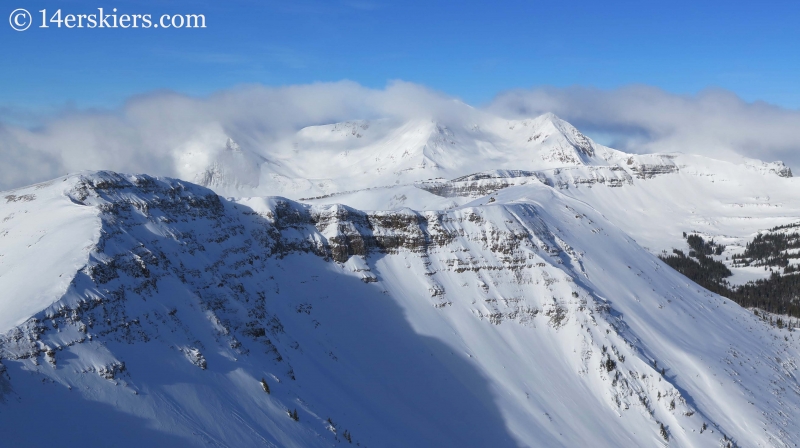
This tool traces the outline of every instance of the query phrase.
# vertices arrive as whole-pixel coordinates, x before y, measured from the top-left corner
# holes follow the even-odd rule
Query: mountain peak
[[[241,152],[241,147],[230,137],[228,137],[226,142],[225,149],[225,150],[230,151],[237,152]]]
[[[565,122],[565,121],[552,112],[547,112],[538,116],[537,119],[539,119],[543,121],[558,122]]]
[[[228,137],[224,148],[215,155],[203,171],[196,174],[194,181],[203,186],[213,188],[222,194],[235,194],[243,190],[251,190],[260,184],[260,167],[268,159],[243,149],[232,138]]]

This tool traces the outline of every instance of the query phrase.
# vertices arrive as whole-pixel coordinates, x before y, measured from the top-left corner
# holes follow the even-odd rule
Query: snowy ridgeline
[[[306,205],[281,198],[227,200],[202,187],[175,180],[101,172],[69,177],[2,194],[0,213],[0,435],[8,446],[74,445],[345,446],[714,446],[792,446],[800,441],[800,386],[797,381],[798,335],[701,288],[669,268],[619,228],[636,227],[636,204],[600,209],[618,194],[635,195],[674,173],[646,180],[639,191],[617,170],[622,187],[560,188],[545,178],[491,189],[491,197],[469,194],[445,211],[394,210],[370,213],[335,204]],[[476,189],[457,185],[439,195],[410,186],[433,202]],[[479,176],[453,182],[485,182]],[[646,240],[648,233],[641,228],[636,240]]]
[[[781,162],[767,163],[747,158],[734,164],[679,153],[663,154],[631,154],[598,144],[570,124],[552,114],[546,114],[532,119],[510,120],[470,108],[468,115],[443,121],[419,118],[406,120],[384,119],[339,123],[307,127],[276,141],[242,147],[221,131],[212,138],[205,135],[187,143],[187,151],[178,156],[179,177],[210,188],[227,197],[281,195],[292,199],[318,197],[379,187],[401,188],[422,181],[468,180],[471,174],[489,171],[498,179],[515,172],[514,177],[527,177],[519,173],[534,174],[541,179],[548,178],[557,186],[603,184],[615,186],[631,184],[632,179],[650,179],[667,174],[685,172],[703,176],[724,172],[738,176],[742,170],[760,176],[791,178],[792,171]],[[465,185],[455,185],[456,191]]]

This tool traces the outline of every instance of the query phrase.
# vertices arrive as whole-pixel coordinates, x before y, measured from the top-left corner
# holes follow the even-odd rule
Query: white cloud
[[[562,89],[548,88],[510,91],[498,95],[488,108],[492,112],[511,117],[535,115],[545,112],[553,112],[587,133],[600,135],[618,149],[638,153],[679,151],[732,160],[747,157],[770,161],[781,160],[795,168],[800,167],[800,111],[785,109],[762,102],[747,103],[732,93],[724,90],[708,90],[692,96],[671,94],[657,88],[644,86],[630,86],[615,90],[601,90],[575,87]]]
[[[288,134],[308,125],[323,124],[354,119],[372,119],[380,117],[445,116],[470,113],[470,108],[446,96],[414,84],[395,82],[380,90],[366,88],[350,81],[274,88],[256,85],[239,87],[219,92],[207,98],[195,98],[168,92],[157,92],[132,98],[119,110],[83,112],[70,111],[54,116],[32,129],[10,124],[0,124],[0,189],[12,188],[82,170],[106,169],[125,172],[141,172],[179,177],[187,173],[186,151],[191,151],[200,162],[222,148],[229,135],[247,147],[269,155],[269,146]]]
[[[222,148],[228,135],[243,146],[269,156],[270,147],[302,127],[356,119],[425,117],[445,121],[469,121],[473,115],[485,113],[451,97],[411,83],[393,82],[384,89],[370,89],[351,82],[338,82],[273,88],[257,85],[243,86],[219,92],[207,98],[195,98],[168,92],[157,92],[132,98],[119,110],[101,111],[66,111],[42,121],[33,129],[17,125],[7,110],[0,125],[0,189],[12,188],[82,170],[105,169],[181,177],[187,175],[193,162],[201,163]],[[783,160],[795,167],[800,166],[800,113],[762,103],[746,103],[727,91],[710,91],[694,96],[673,95],[654,88],[638,86],[609,91],[578,88],[511,91],[501,94],[485,110],[508,117],[533,116],[550,110],[592,135],[612,136],[620,149],[639,152],[680,150],[727,158],[744,156],[769,160]],[[189,150],[196,159],[186,157]]]

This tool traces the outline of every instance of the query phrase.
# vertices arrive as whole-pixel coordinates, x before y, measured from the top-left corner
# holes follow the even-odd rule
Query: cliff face
[[[493,194],[508,187],[532,184],[542,184],[560,189],[585,186],[590,187],[595,185],[611,187],[620,187],[633,184],[632,176],[620,166],[605,167],[581,166],[538,171],[506,170],[496,170],[472,174],[447,181],[442,180],[419,182],[415,184],[416,187],[441,197],[464,197],[477,198]]]

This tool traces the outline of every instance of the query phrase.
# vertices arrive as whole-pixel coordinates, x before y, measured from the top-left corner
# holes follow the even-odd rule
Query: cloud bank
[[[746,157],[769,161],[782,160],[796,170],[800,163],[800,111],[790,110],[761,102],[747,103],[731,92],[717,89],[704,91],[696,95],[675,95],[653,87],[643,86],[631,86],[609,91],[576,87],[560,89],[550,88],[508,91],[497,96],[488,109],[502,115],[512,117],[535,115],[546,112],[553,112],[588,134],[602,136],[603,143],[621,150],[637,153],[670,152],[679,151],[730,160],[737,160]]]
[[[769,161],[783,160],[798,172],[800,165],[800,112],[761,103],[746,103],[728,91],[707,91],[695,96],[674,95],[652,87],[636,86],[608,91],[582,88],[517,90],[500,94],[488,106],[474,108],[456,99],[415,84],[395,81],[383,89],[370,89],[351,82],[339,82],[284,87],[244,86],[222,91],[205,98],[196,98],[169,92],[157,92],[132,98],[118,110],[68,111],[49,117],[33,128],[0,122],[0,189],[9,189],[83,170],[107,169],[125,172],[138,172],[186,178],[197,171],[192,164],[201,164],[223,148],[229,135],[241,144],[269,156],[270,147],[305,126],[357,119],[395,118],[399,119],[424,118],[464,122],[477,115],[490,113],[512,118],[535,116],[545,112],[553,112],[607,144],[631,152],[681,151],[728,159],[747,157]]]

